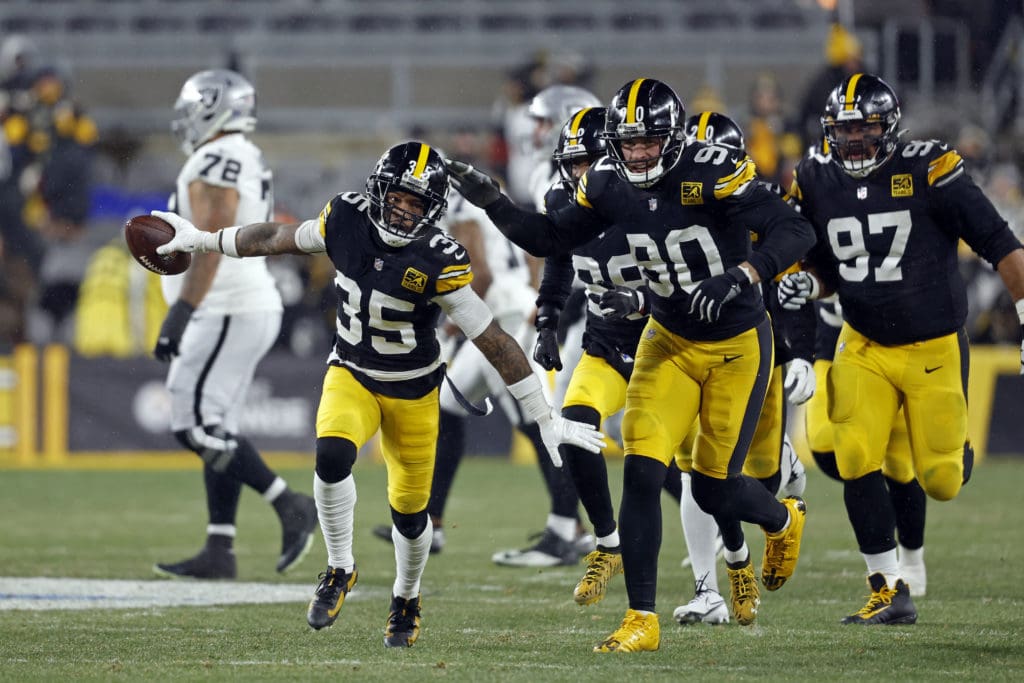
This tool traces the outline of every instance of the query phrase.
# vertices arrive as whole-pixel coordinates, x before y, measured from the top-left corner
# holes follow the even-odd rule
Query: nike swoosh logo
[[[931,368],[926,367],[924,370],[925,374],[930,374],[938,370],[944,366],[940,366],[942,365]]]
[[[742,354],[733,356],[723,355],[723,359],[725,363],[730,363],[740,358],[742,358]]]
[[[466,252],[462,250],[461,250],[454,254],[454,258],[459,259],[460,259],[464,257]]]

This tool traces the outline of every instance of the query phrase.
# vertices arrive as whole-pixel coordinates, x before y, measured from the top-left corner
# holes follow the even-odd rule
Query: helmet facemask
[[[392,148],[379,161],[375,170],[368,178],[366,188],[370,203],[369,216],[381,240],[390,247],[404,247],[421,237],[442,218],[447,208],[448,178],[441,158],[426,145],[419,143],[406,143]],[[409,207],[398,206],[396,192],[418,199],[423,209],[418,212]],[[419,154],[420,147],[425,149],[422,165],[406,153]]]

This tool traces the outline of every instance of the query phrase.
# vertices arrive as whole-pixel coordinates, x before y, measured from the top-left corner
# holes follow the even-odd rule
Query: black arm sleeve
[[[760,247],[750,256],[749,261],[754,267],[763,281],[771,280],[777,274],[800,260],[815,243],[815,234],[811,223],[779,197],[756,183],[737,201],[727,203],[727,213],[731,220],[746,226],[760,236]]]
[[[534,256],[543,257],[570,252],[572,248],[585,243],[601,232],[604,226],[593,219],[589,211],[568,203],[552,211],[547,215],[525,210],[517,206],[503,194],[500,199],[487,207],[487,214],[503,234],[516,244]]]
[[[571,292],[574,275],[571,254],[560,254],[545,258],[543,274],[536,302],[537,307],[547,304],[562,309]]]

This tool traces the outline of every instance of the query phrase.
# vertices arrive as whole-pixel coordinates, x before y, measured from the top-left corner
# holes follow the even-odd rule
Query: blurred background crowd
[[[972,173],[1020,237],[1024,231],[1021,167],[1024,144],[1020,93],[1024,71],[1024,16],[1019,0],[883,0],[651,0],[638,7],[607,0],[429,0],[250,0],[4,0],[0,10],[0,354],[15,343],[67,343],[84,355],[130,356],[148,353],[165,310],[156,278],[131,262],[120,230],[126,217],[164,206],[182,159],[168,132],[172,105],[183,80],[199,68],[229,67],[244,73],[257,86],[259,126],[255,135],[274,171],[278,217],[310,217],[338,191],[359,190],[379,151],[403,138],[418,137],[504,178],[511,196],[528,203],[521,167],[529,164],[532,125],[525,109],[534,94],[551,83],[577,83],[606,100],[627,79],[649,75],[673,84],[691,113],[709,109],[727,113],[743,125],[750,154],[764,179],[788,185],[794,165],[820,137],[819,119],[828,91],[848,74],[865,69],[887,78],[901,96],[908,138],[940,138],[959,149]],[[278,257],[271,264],[288,307],[279,345],[301,356],[318,356],[326,350],[333,320],[332,270],[326,259]],[[969,332],[974,343],[1016,342],[1019,328],[1012,305],[992,270],[965,251],[962,265],[971,285]]]

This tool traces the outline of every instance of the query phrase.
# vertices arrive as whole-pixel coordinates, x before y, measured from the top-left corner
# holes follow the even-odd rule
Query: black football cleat
[[[282,527],[282,550],[276,566],[276,572],[284,573],[298,564],[310,550],[318,524],[316,503],[312,497],[300,493],[286,492],[289,498],[281,508],[279,515]]]
[[[157,575],[172,578],[207,579],[235,579],[237,575],[236,558],[233,551],[226,549],[217,549],[205,546],[194,557],[175,563],[158,563],[152,568]]]
[[[384,645],[389,648],[402,647],[411,647],[417,640],[420,629],[420,596],[413,598],[404,598],[393,596],[391,602],[389,616],[386,625],[384,639]]]
[[[911,598],[908,586],[902,579],[898,579],[894,588],[889,588],[885,578],[880,572],[868,576],[868,582],[871,592],[866,605],[856,613],[842,619],[841,624],[882,625],[911,625],[916,623],[917,613]]]
[[[328,566],[326,571],[319,575],[320,582],[315,590],[314,596],[309,605],[307,613],[307,622],[314,629],[319,630],[332,625],[337,618],[346,597],[357,581],[357,571],[355,567],[350,573]]]

